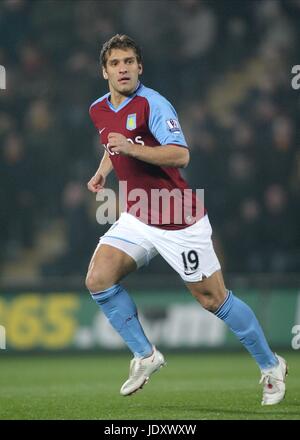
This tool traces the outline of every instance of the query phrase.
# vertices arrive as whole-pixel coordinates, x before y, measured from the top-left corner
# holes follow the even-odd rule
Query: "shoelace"
[[[130,365],[130,379],[134,379],[138,377],[141,373],[146,370],[146,365],[143,365],[140,358],[133,358]]]
[[[263,391],[263,395],[265,396],[267,394],[276,392],[278,388],[276,385],[276,379],[273,377],[268,373],[263,373],[259,383],[261,384],[262,383],[264,384]],[[272,380],[273,378],[273,382]]]
[[[280,379],[273,376],[269,373],[262,373],[261,380],[260,378],[259,384],[265,383],[263,384],[267,386],[269,385],[273,386],[275,385],[276,387],[276,382],[284,382],[284,381]]]
[[[146,366],[143,365],[140,360],[136,360],[134,363],[131,374],[131,378],[134,379],[139,377],[142,372],[146,369]]]
[[[270,374],[268,373],[262,373],[261,380],[260,378],[259,384],[265,383],[263,384],[268,385],[270,382]]]
[[[133,358],[130,363],[129,373],[129,377],[131,377],[131,375],[132,375],[136,360],[136,358]]]

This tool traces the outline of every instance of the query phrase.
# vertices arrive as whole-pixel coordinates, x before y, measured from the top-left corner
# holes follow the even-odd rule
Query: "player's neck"
[[[110,97],[110,101],[114,108],[118,108],[122,103],[123,102],[129,97],[127,96],[114,91],[111,91]]]
[[[132,96],[135,91],[137,90],[140,85],[140,84],[139,80],[138,83],[136,85],[135,89],[128,93],[124,94],[121,93],[116,90],[110,86],[109,88],[110,90],[110,94],[109,99],[114,108],[117,109],[128,97]]]

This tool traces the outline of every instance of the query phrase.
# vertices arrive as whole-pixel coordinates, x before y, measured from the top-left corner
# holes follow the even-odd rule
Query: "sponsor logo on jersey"
[[[127,116],[126,129],[128,130],[132,130],[136,129],[136,114],[131,114]]]
[[[167,126],[170,132],[175,133],[179,133],[181,132],[181,128],[179,122],[175,119],[168,119],[170,120],[166,120]]]
[[[132,138],[127,138],[128,142],[132,143],[133,144],[139,144],[143,146],[145,145],[145,144],[141,136],[136,136],[134,140],[130,139]],[[103,144],[104,147],[107,152],[111,155],[118,155],[121,153],[117,152],[111,151],[109,143],[105,144]]]

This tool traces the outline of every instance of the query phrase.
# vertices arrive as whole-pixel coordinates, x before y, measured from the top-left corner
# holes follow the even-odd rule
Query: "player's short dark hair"
[[[141,49],[133,39],[128,36],[124,34],[117,34],[111,38],[103,44],[100,55],[100,61],[102,66],[106,68],[107,57],[113,49],[133,49],[136,55],[137,60],[138,64],[142,62],[142,56]]]

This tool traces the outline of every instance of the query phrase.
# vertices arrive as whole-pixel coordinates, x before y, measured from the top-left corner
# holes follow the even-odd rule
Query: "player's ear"
[[[139,64],[138,67],[138,71],[139,75],[141,75],[143,71],[143,67],[142,64]]]
[[[102,72],[104,79],[106,79],[107,81],[108,77],[107,73],[104,67],[102,68]]]

